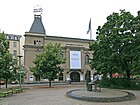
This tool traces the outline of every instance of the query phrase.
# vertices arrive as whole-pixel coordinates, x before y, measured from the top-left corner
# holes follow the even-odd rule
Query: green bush
[[[134,80],[132,79],[128,80],[125,78],[106,78],[108,79],[101,80],[100,83],[101,87],[107,88],[111,88],[124,89],[129,89],[140,90],[140,81],[138,80]]]

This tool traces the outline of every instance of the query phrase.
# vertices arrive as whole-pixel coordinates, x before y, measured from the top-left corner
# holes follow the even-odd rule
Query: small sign
[[[38,5],[34,7],[34,14],[37,15],[41,15],[43,11],[43,8],[42,10],[41,6]]]

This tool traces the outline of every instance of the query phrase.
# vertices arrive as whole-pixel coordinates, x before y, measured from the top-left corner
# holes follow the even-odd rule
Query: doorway
[[[76,72],[71,72],[70,75],[71,81],[74,82],[80,82],[80,73]]]
[[[60,73],[59,76],[59,81],[63,81],[63,73]]]

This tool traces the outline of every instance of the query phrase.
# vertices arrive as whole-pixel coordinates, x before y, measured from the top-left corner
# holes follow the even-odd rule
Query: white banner
[[[81,51],[70,51],[70,69],[81,69]]]

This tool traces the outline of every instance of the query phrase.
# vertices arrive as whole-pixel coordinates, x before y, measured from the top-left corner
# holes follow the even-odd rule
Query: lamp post
[[[18,56],[19,60],[19,69],[20,73],[19,71],[20,75],[20,82],[19,80],[20,87],[21,89],[21,57],[24,57],[20,55]]]

